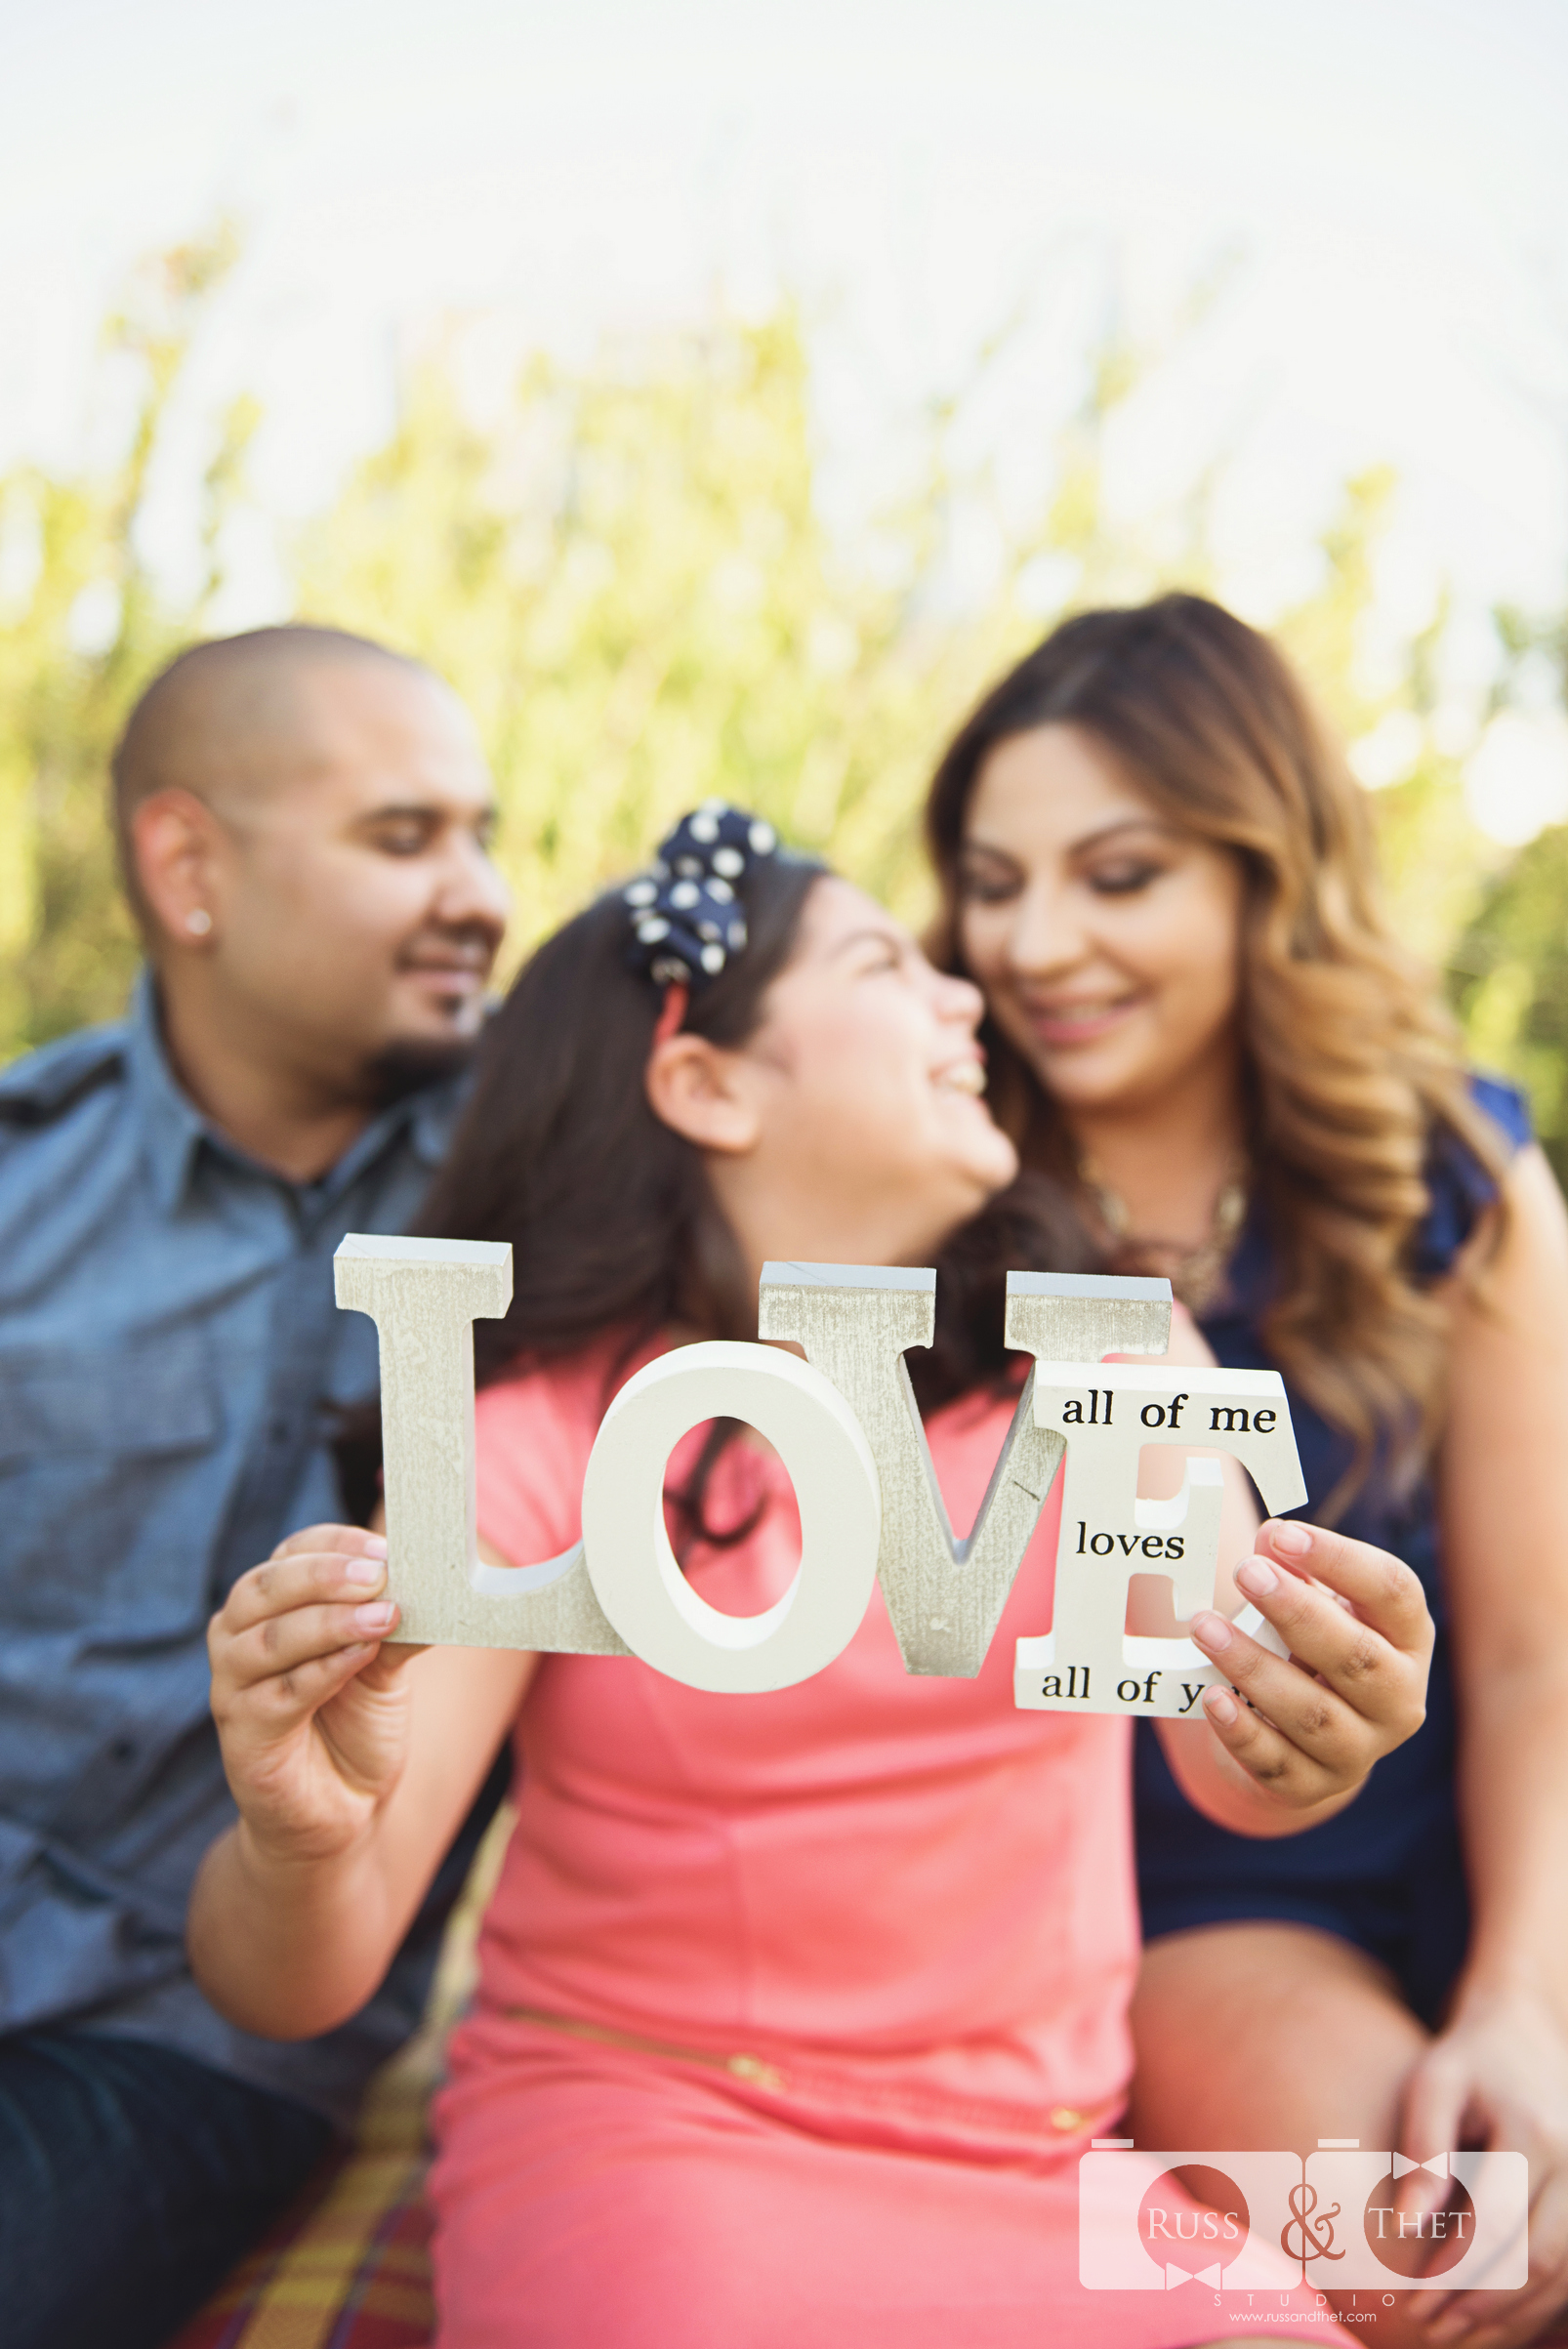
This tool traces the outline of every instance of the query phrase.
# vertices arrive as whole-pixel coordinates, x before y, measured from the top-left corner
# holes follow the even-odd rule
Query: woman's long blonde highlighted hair
[[[963,970],[958,874],[969,805],[986,757],[1001,742],[1044,724],[1070,724],[1094,739],[1167,818],[1237,855],[1245,872],[1240,1000],[1250,1147],[1278,1274],[1262,1336],[1289,1382],[1356,1443],[1356,1468],[1335,1499],[1342,1502],[1377,1455],[1402,1483],[1426,1455],[1441,1423],[1446,1314],[1414,1275],[1413,1244],[1429,1203],[1424,1172],[1434,1135],[1446,1127],[1499,1181],[1506,1159],[1499,1133],[1470,1097],[1457,1035],[1426,973],[1391,938],[1377,902],[1374,852],[1362,795],[1281,654],[1259,633],[1204,598],[1173,594],[1140,608],[1090,611],[1065,623],[990,691],[960,731],[935,772],[926,827],[943,896],[932,947],[944,968]],[[1074,1182],[1074,1159],[1060,1114],[1020,1056],[988,1020],[992,1106],[1030,1165]]]

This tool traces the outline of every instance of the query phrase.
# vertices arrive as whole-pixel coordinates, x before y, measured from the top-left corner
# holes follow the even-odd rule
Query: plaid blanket
[[[424,2117],[438,2069],[445,2029],[430,2025],[372,2082],[352,2151],[324,2168],[289,2213],[170,2344],[168,2349],[425,2349],[433,2332],[434,2315],[430,2287],[430,2216],[422,2194],[429,2159]]]
[[[171,2345],[171,2349],[421,2349],[433,2339],[434,2313],[429,2284],[430,2219],[422,2198],[425,2159],[352,2155],[330,2175],[316,2200],[247,2258]]]

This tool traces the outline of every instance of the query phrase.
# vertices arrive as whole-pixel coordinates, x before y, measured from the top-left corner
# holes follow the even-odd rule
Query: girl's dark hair
[[[1497,1132],[1469,1096],[1460,1042],[1429,976],[1395,942],[1381,912],[1365,800],[1284,656],[1259,633],[1206,598],[1174,593],[1141,607],[1088,611],[1064,623],[994,686],[960,729],[937,768],[927,807],[927,834],[942,895],[930,950],[943,968],[964,970],[962,861],[970,802],[987,758],[1004,741],[1047,724],[1072,725],[1093,739],[1169,819],[1238,858],[1244,879],[1240,999],[1250,1140],[1280,1276],[1263,1324],[1266,1341],[1288,1380],[1356,1444],[1356,1468],[1335,1497],[1341,1503],[1382,1446],[1394,1474],[1412,1475],[1440,1428],[1447,1314],[1415,1274],[1413,1245],[1429,1202],[1424,1171],[1434,1135],[1450,1133],[1497,1183],[1506,1156]],[[995,1112],[1029,1165],[1074,1181],[1066,1123],[1026,1063],[990,1020],[985,1027]]]
[[[618,890],[601,897],[538,948],[490,1022],[478,1051],[472,1092],[448,1156],[412,1228],[421,1235],[511,1243],[515,1292],[506,1317],[475,1323],[475,1376],[479,1387],[613,1338],[611,1381],[648,1340],[675,1324],[708,1339],[756,1340],[758,1300],[736,1240],[713,1194],[700,1150],[654,1116],[643,1084],[663,993],[628,962],[629,911]],[[1088,1267],[1052,1182],[1028,1176],[956,1236],[939,1259],[937,1342],[908,1360],[925,1407],[1011,1376],[1002,1337],[1006,1270]],[[812,860],[781,856],[755,865],[737,884],[750,942],[690,1003],[683,1028],[725,1048],[742,1046],[761,1022],[767,988],[791,960],[806,899],[827,868]],[[705,1540],[717,1538],[702,1516],[703,1487],[732,1425],[720,1422],[677,1509]],[[357,1422],[340,1448],[346,1491],[364,1502],[366,1425]]]
[[[714,1339],[755,1339],[757,1309],[737,1244],[712,1194],[699,1150],[655,1117],[643,1085],[663,990],[627,961],[631,917],[618,889],[603,896],[547,940],[524,968],[484,1033],[466,1114],[413,1229],[424,1235],[512,1243],[515,1295],[506,1318],[475,1324],[476,1384],[482,1386],[518,1368],[559,1359],[613,1332],[628,1359],[662,1329],[676,1323]],[[760,1022],[765,992],[790,959],[807,895],[825,868],[809,860],[778,857],[754,867],[737,886],[750,941],[689,1004],[682,1029],[724,1048],[742,1046]]]

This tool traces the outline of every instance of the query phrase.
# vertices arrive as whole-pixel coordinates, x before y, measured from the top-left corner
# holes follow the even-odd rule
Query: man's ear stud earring
[[[197,936],[206,936],[212,930],[212,918],[208,910],[197,908],[188,913],[186,919],[186,927],[188,932]]]

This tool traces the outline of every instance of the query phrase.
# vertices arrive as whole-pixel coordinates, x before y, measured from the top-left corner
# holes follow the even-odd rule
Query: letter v
[[[1062,1437],[1033,1424],[1031,1370],[971,1532],[964,1541],[954,1535],[902,1355],[913,1345],[928,1346],[934,1334],[933,1270],[772,1262],[762,1271],[759,1335],[800,1343],[812,1366],[831,1379],[856,1413],[878,1466],[883,1507],[879,1577],[906,1669],[915,1673],[973,1676],[980,1669],[1063,1453]],[[1009,1273],[1005,1337],[1008,1347],[1048,1359],[1096,1362],[1109,1350],[1163,1352],[1166,1329],[1140,1300],[1104,1296],[1108,1285],[1067,1276]]]

